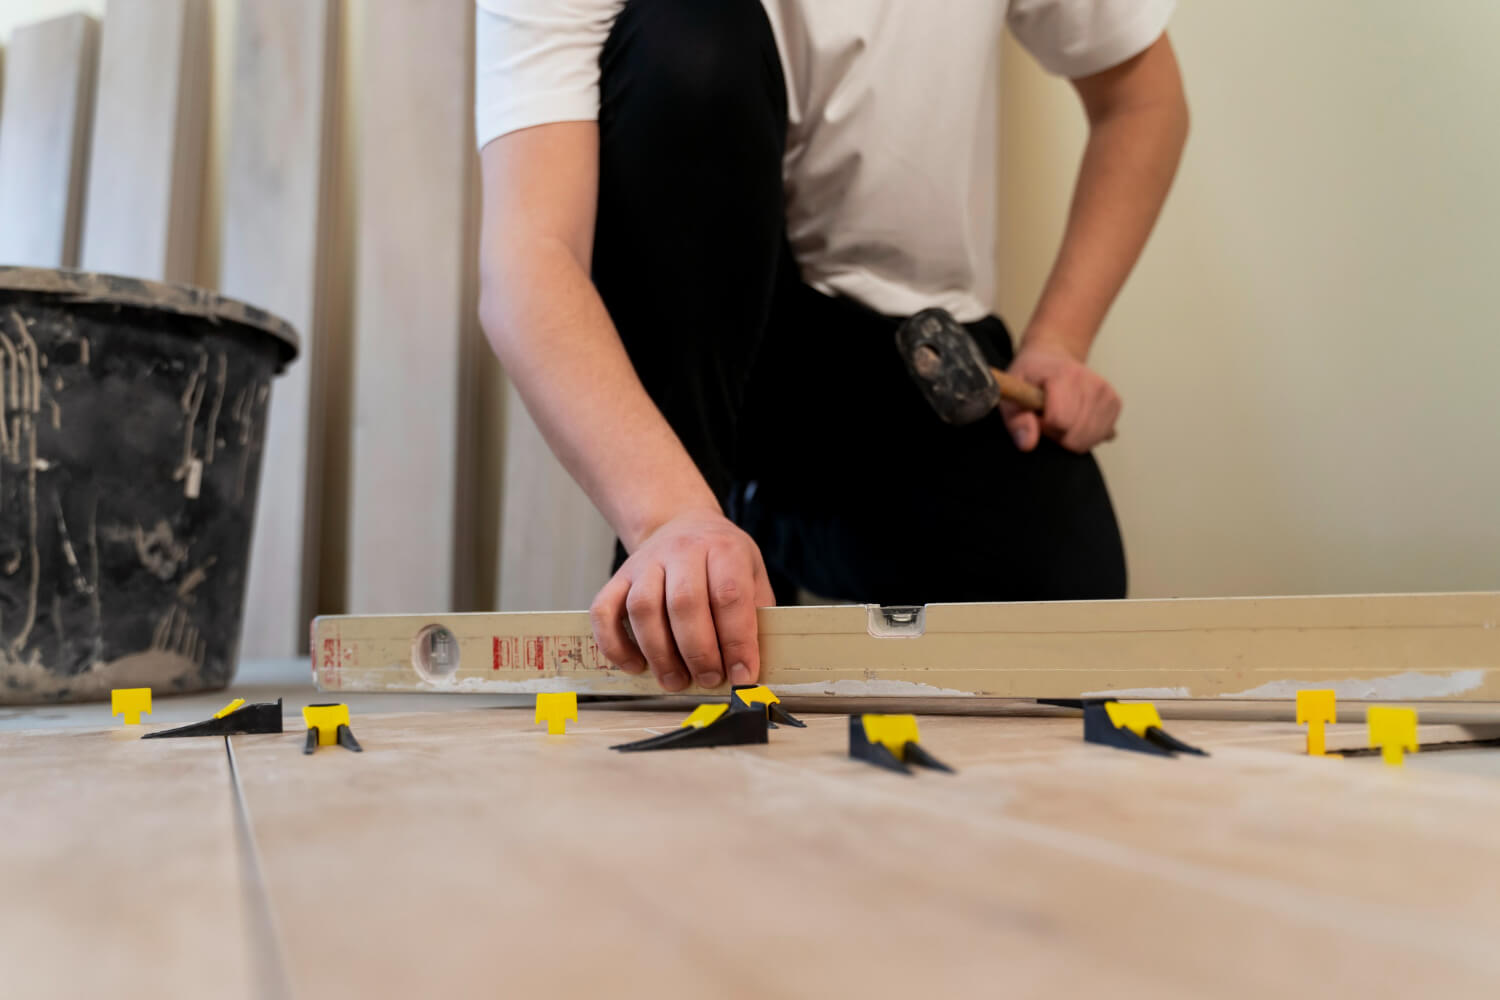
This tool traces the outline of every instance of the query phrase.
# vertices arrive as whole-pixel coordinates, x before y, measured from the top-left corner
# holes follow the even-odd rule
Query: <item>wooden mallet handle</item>
[[[1013,403],[1028,411],[1042,412],[1045,406],[1045,393],[1042,388],[1011,375],[997,368],[991,367],[990,371],[996,382],[1002,399]]]

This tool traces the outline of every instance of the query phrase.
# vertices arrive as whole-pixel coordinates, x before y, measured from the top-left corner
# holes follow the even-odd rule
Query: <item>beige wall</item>
[[[1144,259],[1109,320],[1093,360],[1126,398],[1120,439],[1100,451],[1124,525],[1136,596],[1500,588],[1500,330],[1495,319],[1500,270],[1500,74],[1500,4],[1480,0],[1415,7],[1386,0],[1261,0],[1252,4],[1183,4],[1172,27],[1195,118],[1178,186]],[[1032,306],[1060,233],[1084,128],[1069,86],[1046,78],[1008,44],[1004,112],[1000,306],[1018,327]]]

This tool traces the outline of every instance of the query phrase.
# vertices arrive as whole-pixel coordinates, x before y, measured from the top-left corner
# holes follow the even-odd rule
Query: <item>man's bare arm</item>
[[[759,672],[755,606],[774,603],[759,552],[752,540],[724,517],[715,496],[641,384],[589,275],[597,198],[598,132],[594,122],[546,124],[503,136],[486,145],[481,155],[484,195],[481,247],[481,318],[487,336],[550,447],[620,535],[632,557],[599,593],[591,609],[596,636],[607,659],[635,673],[649,666],[669,691],[687,686],[689,671],[700,684],[717,686],[728,671],[736,684],[752,681]]]
[[[1180,74],[1169,40],[1165,35],[1142,53],[1112,69],[1073,81],[1089,120],[1090,131],[1061,248],[1020,347],[1012,373],[1047,387],[1047,408],[1039,424],[1036,416],[1007,408],[1007,422],[1023,451],[1034,447],[1041,431],[1074,450],[1085,451],[1112,436],[1121,401],[1111,385],[1083,364],[1105,316],[1139,256],[1164,203],[1185,144],[1189,117]]]

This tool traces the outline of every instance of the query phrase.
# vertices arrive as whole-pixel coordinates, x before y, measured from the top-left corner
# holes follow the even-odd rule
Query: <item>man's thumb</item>
[[[1028,411],[1021,410],[1006,416],[1006,424],[1018,449],[1023,452],[1031,452],[1037,445],[1040,434],[1040,427],[1038,419],[1035,413]]]

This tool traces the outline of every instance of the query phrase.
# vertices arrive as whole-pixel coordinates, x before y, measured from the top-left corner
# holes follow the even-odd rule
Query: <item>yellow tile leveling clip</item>
[[[953,769],[930,754],[920,746],[917,719],[911,714],[897,715],[864,714],[851,716],[849,724],[849,757],[904,774],[911,774],[910,764],[955,774]]]
[[[244,698],[236,698],[212,715],[213,719],[221,719],[236,711],[245,704]]]
[[[355,738],[349,724],[350,715],[347,704],[310,704],[302,709],[304,718],[309,727],[303,753],[312,755],[319,746],[330,746],[336,743],[354,752],[362,752],[362,748]]]
[[[111,715],[123,715],[123,725],[139,725],[141,713],[152,714],[152,692],[150,688],[131,688],[129,689],[112,689],[111,694]]]
[[[534,718],[535,723],[546,723],[548,735],[566,735],[566,720],[578,721],[577,696],[576,692],[546,692],[537,694]]]
[[[1336,723],[1336,691],[1329,689],[1298,690],[1296,698],[1296,724],[1307,725],[1307,755],[1319,757],[1326,756],[1325,725]]]
[[[1106,701],[1083,703],[1085,741],[1111,747],[1162,756],[1172,757],[1179,753],[1207,756],[1205,752],[1182,741],[1165,732],[1157,709],[1150,703],[1124,703]]]
[[[142,739],[241,735],[246,734],[278,734],[283,732],[282,702],[280,698],[274,703],[245,704],[244,699],[235,699],[206,720],[166,730],[161,730],[145,734]]]
[[[702,729],[707,727],[717,720],[728,711],[728,704],[704,704],[699,706],[680,723],[680,727],[688,727]]]
[[[1414,752],[1419,751],[1417,714],[1414,709],[1388,706],[1371,706],[1366,713],[1370,746],[1381,748],[1382,758],[1387,765],[1401,766],[1404,761],[1403,751]]]
[[[626,744],[614,745],[612,749],[623,752],[634,752],[673,749],[687,749],[768,743],[768,714],[762,710],[732,710],[730,705],[722,703],[701,704],[679,724],[676,729]]]
[[[789,713],[780,706],[778,697],[766,685],[756,685],[737,685],[732,688],[730,706],[732,710],[742,710],[762,705],[767,713],[770,727],[777,728],[779,723],[805,729],[806,724]]]
[[[1162,722],[1158,711],[1152,703],[1129,703],[1105,702],[1105,708],[1109,719],[1115,727],[1125,729],[1142,738],[1146,738],[1148,730],[1162,728]]]

